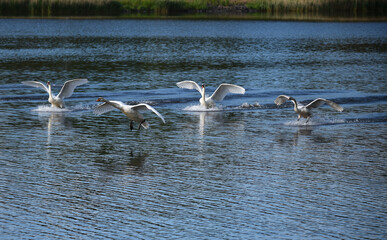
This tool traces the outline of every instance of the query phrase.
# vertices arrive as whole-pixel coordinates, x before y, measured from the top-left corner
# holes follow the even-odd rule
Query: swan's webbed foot
[[[141,121],[138,127],[138,130],[140,130],[141,126],[146,120],[145,119]]]
[[[130,121],[130,130],[133,130],[133,121]]]

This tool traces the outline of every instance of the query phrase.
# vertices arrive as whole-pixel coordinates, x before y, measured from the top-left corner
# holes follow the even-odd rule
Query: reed
[[[191,13],[252,13],[279,14],[315,14],[329,16],[357,16],[370,17],[381,16],[385,17],[387,14],[387,0],[0,0],[0,16],[41,16],[45,17],[56,16],[119,16],[123,14],[145,14],[165,15]]]
[[[331,15],[350,16],[385,16],[387,13],[387,1],[383,0],[247,0],[246,7],[257,10],[261,12],[276,13],[287,13],[291,12],[302,13]]]
[[[0,16],[40,16],[44,17],[57,16],[99,16],[120,15],[123,11],[122,6],[118,1],[104,0],[0,0]]]

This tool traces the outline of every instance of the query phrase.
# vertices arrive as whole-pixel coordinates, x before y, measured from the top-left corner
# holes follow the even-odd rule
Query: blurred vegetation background
[[[360,17],[385,17],[387,10],[387,0],[0,0],[0,16],[18,16],[41,17],[78,16],[119,16],[131,14],[147,14],[160,16],[167,15],[192,14],[200,13],[209,14],[244,14],[248,13],[281,14],[312,14],[325,16]]]

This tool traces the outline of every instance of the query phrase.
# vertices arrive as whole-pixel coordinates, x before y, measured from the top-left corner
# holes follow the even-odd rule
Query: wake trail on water
[[[194,112],[217,112],[225,110],[221,107],[215,107],[208,109],[206,107],[199,105],[195,105],[191,106],[188,106],[182,109],[185,111]]]
[[[246,103],[244,103],[238,106],[230,106],[224,107],[221,105],[216,106],[208,109],[206,107],[199,105],[194,105],[183,108],[184,111],[195,112],[215,112],[234,111],[248,109],[262,108],[261,107],[261,105],[257,102],[256,102],[252,104]]]
[[[93,109],[93,106],[85,104],[79,104],[71,107],[67,107],[63,108],[53,107],[50,105],[40,105],[36,108],[31,110],[34,112],[47,112],[62,113],[80,111],[89,110]]]
[[[306,124],[306,119],[301,119],[298,121],[296,120],[285,122],[284,125],[289,126],[293,126],[297,127],[304,126],[318,126],[331,125],[350,124],[354,124],[375,123],[380,123],[387,122],[387,117],[377,117],[375,118],[356,118],[336,119],[324,119],[318,118],[310,119]]]
[[[285,122],[284,125],[291,126],[297,126],[295,127],[302,126],[317,126],[326,125],[345,124],[347,120],[343,119],[327,119],[313,118],[315,119],[311,119],[307,122],[306,123],[306,119],[301,119],[298,121],[296,120]]]

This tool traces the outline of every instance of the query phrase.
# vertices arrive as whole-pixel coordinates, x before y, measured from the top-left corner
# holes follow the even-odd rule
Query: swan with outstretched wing
[[[203,106],[208,109],[209,108],[211,108],[215,106],[215,102],[219,102],[223,100],[228,93],[238,94],[242,94],[246,93],[244,88],[237,85],[225,83],[220,84],[219,86],[210,97],[206,97],[205,92],[205,86],[204,84],[200,87],[196,82],[192,81],[182,81],[177,83],[178,88],[195,89],[200,92],[202,97],[201,97],[199,101],[201,106]]]
[[[106,113],[115,109],[119,109],[122,112],[131,120],[130,125],[130,130],[134,129],[133,128],[133,121],[137,122],[139,123],[138,127],[138,131],[141,127],[147,129],[149,128],[149,124],[141,113],[143,111],[151,111],[157,115],[162,121],[164,123],[166,122],[165,121],[163,117],[158,111],[148,104],[142,103],[135,105],[127,105],[120,101],[110,101],[105,99],[101,97],[100,97],[96,100],[99,102],[104,102],[103,104],[99,105],[94,109],[94,113],[98,115],[100,115],[104,113]]]
[[[274,101],[276,105],[280,105],[286,102],[287,101],[292,101],[294,105],[294,110],[298,115],[298,120],[302,117],[307,119],[306,122],[307,123],[312,115],[311,109],[314,108],[320,107],[322,105],[326,103],[334,109],[340,112],[344,110],[341,106],[329,100],[321,98],[318,98],[314,100],[305,106],[299,103],[292,97],[285,95],[280,95]]]
[[[86,79],[75,79],[67,81],[66,81],[61,90],[57,96],[52,95],[51,85],[50,81],[47,82],[47,86],[44,84],[40,82],[36,81],[23,81],[22,84],[33,87],[40,88],[46,91],[49,95],[48,101],[50,102],[52,107],[64,108],[65,106],[64,99],[67,98],[71,97],[76,87],[87,83],[89,81]]]

